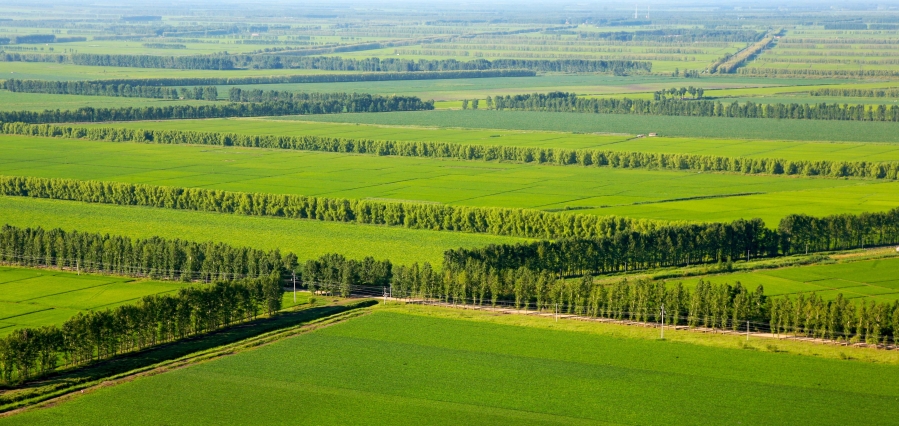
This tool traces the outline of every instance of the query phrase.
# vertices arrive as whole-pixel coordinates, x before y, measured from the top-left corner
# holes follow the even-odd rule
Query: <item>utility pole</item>
[[[747,332],[746,337],[747,342],[749,341],[750,333],[750,326],[749,319],[747,319],[746,325],[747,329],[746,327]]]
[[[664,341],[664,333],[665,321],[664,317],[665,313],[665,309],[664,304],[661,308],[661,334],[660,339]]]
[[[293,290],[293,299],[295,306],[296,304],[296,276],[295,272],[292,272]]]

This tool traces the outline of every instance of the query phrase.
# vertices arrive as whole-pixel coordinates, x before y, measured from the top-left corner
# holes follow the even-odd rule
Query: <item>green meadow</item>
[[[33,93],[12,92],[5,90],[0,90],[0,110],[11,111],[29,110],[34,111],[55,110],[75,110],[83,107],[102,108],[141,107],[159,107],[175,105],[200,105],[213,103],[209,101],[189,100],[169,100],[133,97],[87,96],[79,95],[68,95]]]
[[[899,182],[665,171],[600,167],[563,166],[403,157],[380,157],[368,155],[208,146],[119,143],[11,136],[0,136],[0,175],[115,181],[158,185],[332,197],[440,203],[475,206],[543,209],[552,211],[573,208],[592,214],[617,214],[637,217],[688,220],[715,220],[760,217],[772,225],[788,213],[829,214],[894,208],[899,191]]]
[[[813,293],[825,299],[833,299],[839,294],[850,300],[864,302],[894,302],[899,300],[899,256],[884,259],[772,269],[763,269],[755,271],[695,277],[682,280],[669,280],[669,283],[681,282],[688,288],[693,288],[700,279],[717,284],[734,284],[738,282],[752,290],[761,284],[768,296],[788,296],[793,297],[803,294],[807,296]]]
[[[899,412],[897,408],[899,370],[891,365],[740,349],[736,337],[724,337],[732,347],[712,347],[675,340],[661,341],[645,337],[630,337],[603,324],[554,323],[551,318],[532,318],[518,326],[510,316],[495,319],[490,314],[451,312],[437,308],[376,308],[373,313],[238,354],[93,390],[63,403],[0,419],[0,424],[35,425],[67,423],[118,424],[335,424],[527,424],[531,425],[666,424],[802,424],[839,425],[855,423],[861,415],[870,424],[890,424]]]
[[[103,123],[86,125],[90,127],[116,127],[136,129],[156,129],[234,133],[254,135],[282,135],[286,136],[307,135],[341,138],[404,141],[435,141],[464,144],[537,147],[573,149],[597,149],[630,152],[655,152],[757,158],[779,158],[795,160],[880,161],[899,161],[899,145],[887,143],[821,142],[774,140],[753,140],[734,138],[649,137],[639,138],[634,134],[606,134],[484,129],[446,128],[434,127],[300,121],[294,119],[267,119],[250,118],[244,119],[175,120],[171,121]]]
[[[21,227],[41,227],[125,235],[134,238],[147,238],[155,236],[201,241],[213,241],[268,250],[278,249],[295,253],[302,260],[315,258],[331,253],[340,253],[350,258],[360,259],[370,256],[380,259],[388,259],[397,264],[408,264],[427,261],[439,266],[446,250],[462,247],[474,248],[490,244],[513,243],[527,240],[493,235],[406,229],[394,227],[233,215],[177,210],[118,206],[14,197],[0,197],[0,223]]]
[[[138,301],[145,296],[175,292],[185,284],[150,281],[110,276],[81,274],[50,269],[35,269],[8,267],[0,267],[0,337],[16,329],[26,327],[34,328],[49,325],[61,325],[64,321],[82,311],[100,310]]]
[[[784,120],[705,117],[653,116],[615,114],[597,114],[553,112],[464,110],[440,110],[393,113],[299,116],[295,118],[304,121],[353,123],[385,125],[412,125],[417,126],[576,132],[589,133],[595,132],[606,133],[645,134],[652,132],[671,137],[757,139],[766,140],[877,142],[899,142],[899,132],[895,131],[895,123],[883,122],[832,121],[820,120]]]

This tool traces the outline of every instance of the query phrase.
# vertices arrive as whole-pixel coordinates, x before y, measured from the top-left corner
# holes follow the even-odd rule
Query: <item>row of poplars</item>
[[[554,165],[573,165],[600,167],[681,170],[801,176],[854,177],[896,180],[899,176],[899,162],[808,160],[791,160],[775,158],[752,158],[711,155],[582,149],[577,150],[542,147],[522,147],[499,145],[466,144],[428,141],[400,141],[342,138],[321,136],[252,135],[234,133],[73,126],[13,122],[0,124],[0,133],[33,136],[85,139],[99,141],[169,144],[189,144],[267,148],[363,154],[493,161],[508,161]]]

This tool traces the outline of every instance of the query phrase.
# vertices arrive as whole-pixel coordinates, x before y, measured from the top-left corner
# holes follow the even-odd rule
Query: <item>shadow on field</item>
[[[241,341],[267,333],[345,312],[378,304],[376,300],[351,300],[341,304],[309,308],[291,312],[282,312],[275,316],[267,318],[262,318],[203,335],[196,336],[146,349],[142,351],[121,355],[111,359],[45,376],[38,380],[11,388],[0,388],[0,413],[36,403],[59,395],[92,385],[98,381],[138,370],[147,369],[157,364]]]

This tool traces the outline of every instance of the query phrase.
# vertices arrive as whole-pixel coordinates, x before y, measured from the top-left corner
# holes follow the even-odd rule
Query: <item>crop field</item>
[[[50,63],[16,62],[2,62],[2,77],[6,78],[49,80],[60,81],[146,78],[181,78],[220,77],[224,78],[235,77],[257,76],[335,73],[340,71],[327,71],[296,69],[260,69],[238,70],[193,70],[127,67],[105,67]]]
[[[672,137],[758,139],[763,140],[830,141],[867,142],[899,142],[899,133],[895,132],[895,123],[883,122],[829,121],[819,120],[783,120],[704,117],[653,116],[610,114],[591,114],[519,111],[459,111],[441,110],[370,114],[339,114],[295,117],[302,121],[355,123],[365,124],[487,129],[497,129],[599,133],[645,134],[652,132]]]
[[[156,236],[187,239],[195,241],[215,241],[267,250],[279,249],[297,254],[300,259],[311,259],[330,253],[340,253],[350,258],[360,259],[370,256],[380,259],[387,258],[398,264],[408,264],[427,261],[437,265],[441,263],[445,250],[463,247],[478,247],[490,244],[513,243],[527,240],[492,235],[408,229],[393,227],[232,215],[189,211],[116,206],[12,197],[0,197],[0,223],[23,227],[42,227],[126,235],[136,239]]]
[[[486,129],[469,129],[389,125],[363,125],[356,123],[305,122],[294,119],[252,119],[173,120],[169,121],[90,124],[85,127],[117,127],[135,129],[156,129],[216,132],[229,132],[252,135],[310,135],[326,137],[402,141],[435,141],[464,144],[575,149],[598,149],[629,152],[675,153],[755,158],[781,158],[791,160],[882,161],[899,161],[899,145],[887,143],[814,143],[794,141],[663,137],[638,138],[633,134],[594,134]]]
[[[759,285],[764,286],[765,294],[772,296],[797,296],[801,294],[808,295],[813,293],[825,299],[833,299],[839,294],[848,299],[858,302],[887,302],[892,303],[899,300],[899,258],[891,257],[884,259],[843,263],[759,270],[747,272],[716,275],[669,281],[670,283],[681,282],[688,288],[694,288],[699,279],[718,284],[734,284],[739,281],[745,288],[754,289]]]
[[[136,2],[117,4],[51,0],[0,5],[0,80],[30,80],[0,90],[0,113],[23,123],[5,126],[9,133],[58,134],[38,125],[219,133],[221,140],[191,135],[177,140],[210,144],[165,144],[165,135],[110,131],[92,138],[154,141],[116,142],[0,134],[0,173],[5,187],[0,198],[0,246],[6,259],[31,259],[30,265],[0,264],[0,425],[136,424],[483,425],[795,425],[896,424],[899,412],[899,189],[894,170],[899,161],[899,8],[873,4],[644,4],[521,2],[505,4],[282,3]],[[178,313],[136,302],[149,295],[175,295]],[[195,276],[251,277],[217,286],[179,280]],[[612,114],[568,113],[572,96]],[[256,135],[263,146],[279,146],[281,135],[311,150],[252,148]],[[647,167],[636,153],[665,154],[666,169]],[[76,270],[55,268],[47,259],[60,256],[82,259]],[[291,75],[327,75],[309,83],[273,83]],[[586,162],[585,150],[607,159]],[[496,150],[494,146],[553,150]],[[686,292],[665,290],[681,283]]]
[[[118,143],[8,136],[0,138],[0,174],[9,175],[116,181],[159,185],[349,198],[428,202],[475,206],[531,208],[553,210],[576,207],[588,213],[685,220],[737,219],[749,213],[772,224],[788,213],[828,214],[864,210],[886,210],[895,206],[899,183],[868,180],[819,179],[567,166],[563,167],[526,164],[449,160],[223,147]]]
[[[879,30],[837,30],[815,29],[797,29],[790,31],[778,41],[775,47],[760,55],[750,66],[761,68],[815,69],[828,70],[891,70],[898,62],[895,52],[895,45],[899,40],[899,34],[894,30],[889,31]]]
[[[0,267],[0,338],[15,329],[25,327],[39,327],[47,325],[58,325],[81,311],[100,310],[134,302],[145,296],[175,292],[185,284],[130,279],[119,277],[72,273],[55,270],[8,267]]]
[[[32,111],[57,110],[73,110],[84,107],[103,108],[132,107],[160,107],[174,105],[200,105],[213,103],[209,101],[193,100],[172,100],[126,97],[89,96],[75,95],[65,95],[34,93],[11,92],[6,90],[0,90],[0,110],[13,111],[28,110]]]
[[[0,420],[0,424],[32,425],[70,423],[192,423],[197,420],[235,424],[281,423],[288,417],[291,424],[536,424],[647,424],[670,423],[711,424],[844,424],[853,422],[861,412],[872,423],[890,423],[897,414],[895,400],[899,395],[892,383],[899,378],[896,366],[740,349],[735,343],[729,348],[615,335],[605,325],[553,323],[548,317],[517,324],[515,318],[448,312],[435,308],[404,308],[377,309],[374,313],[243,353],[93,391],[62,404]]]

